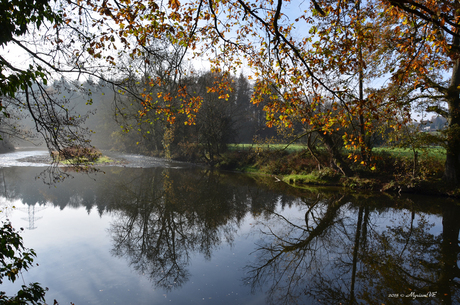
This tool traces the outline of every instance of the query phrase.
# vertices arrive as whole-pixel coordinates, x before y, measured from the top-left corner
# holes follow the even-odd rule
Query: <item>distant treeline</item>
[[[314,130],[299,118],[292,126],[279,125],[268,128],[264,108],[273,96],[263,96],[256,105],[251,101],[254,87],[243,73],[237,76],[206,71],[175,80],[162,76],[162,86],[153,85],[151,80],[159,75],[146,73],[142,78],[136,73],[110,80],[94,82],[90,78],[82,82],[60,79],[47,86],[47,90],[65,103],[68,114],[81,121],[90,137],[92,145],[98,148],[125,152],[159,156],[193,162],[217,163],[230,143],[260,144],[267,143],[301,143],[311,151],[319,147],[325,147],[331,156],[340,157],[340,152],[344,146],[344,135],[356,132],[352,127],[344,127],[328,134]],[[405,125],[405,130],[398,132],[382,123],[375,122],[375,132],[365,138],[369,148],[389,144],[406,147],[406,142],[415,143],[411,137],[418,137],[419,131],[429,131],[440,130],[445,127],[445,120],[440,117],[433,117],[431,121],[423,121],[419,124]],[[21,113],[21,107],[17,107],[17,111],[9,111],[10,119],[4,119],[2,126],[16,132],[16,136],[33,139],[34,126],[29,118]],[[201,100],[199,110],[182,108],[185,100],[189,100],[194,98]],[[10,141],[3,141],[3,152],[13,147]],[[164,96],[169,91],[172,97],[166,105]],[[434,139],[430,138],[419,145],[434,144]],[[126,90],[115,90],[115,84],[122,84]],[[173,119],[164,109],[169,107],[174,115]],[[38,143],[41,138],[35,137]],[[151,99],[148,104],[144,101]]]
[[[256,105],[251,102],[252,86],[245,75],[229,76],[208,72],[203,72],[183,79],[181,83],[186,89],[186,95],[202,98],[200,109],[193,116],[192,121],[186,112],[175,115],[174,123],[163,113],[157,112],[154,105],[144,113],[140,115],[144,108],[142,102],[127,94],[121,94],[113,91],[109,83],[83,84],[82,87],[94,87],[92,97],[92,107],[97,111],[87,119],[86,125],[95,132],[92,138],[94,145],[104,149],[110,149],[127,152],[172,157],[189,161],[205,161],[213,164],[216,157],[225,151],[228,143],[251,143],[268,139],[280,138],[280,134],[276,128],[267,128],[263,103]],[[139,97],[142,93],[157,97],[156,88],[150,88],[147,77],[143,79],[132,79],[126,80],[127,89],[133,92],[139,92]],[[214,86],[223,79],[228,83],[227,87],[220,90],[214,90]],[[178,101],[176,107],[181,107]]]

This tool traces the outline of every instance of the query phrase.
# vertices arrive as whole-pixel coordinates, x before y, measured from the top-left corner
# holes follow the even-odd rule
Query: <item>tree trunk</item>
[[[460,59],[456,58],[454,61],[454,65],[452,71],[452,76],[451,81],[447,95],[448,111],[448,121],[447,140],[446,159],[444,177],[443,177],[446,182],[458,185],[460,181],[460,95],[459,97],[460,91],[458,88],[460,84]],[[453,40],[453,46],[456,47],[460,46],[460,39],[456,36]]]
[[[369,148],[367,144],[365,123],[364,114],[364,74],[363,49],[362,51],[363,43],[363,37],[360,25],[356,28],[358,40],[357,38],[358,60],[358,75],[359,81],[358,85],[359,103],[358,111],[359,119],[359,144],[361,152],[361,157],[364,162],[367,167],[369,163],[369,159],[368,152]],[[356,6],[358,16],[357,19],[361,20],[359,16],[360,14],[360,7],[361,1],[357,1],[357,8]]]
[[[348,165],[343,159],[341,154],[340,151],[337,146],[334,142],[331,135],[326,133],[327,134],[324,134],[320,132],[321,133],[319,133],[326,147],[331,154],[332,158],[333,165],[342,172],[342,174],[348,177],[351,176],[352,172]]]
[[[444,174],[443,178],[447,182],[453,184],[458,185],[460,181],[460,116],[459,112],[460,102],[457,96],[454,101],[448,100],[449,109],[448,128],[447,135],[447,139],[446,158]]]

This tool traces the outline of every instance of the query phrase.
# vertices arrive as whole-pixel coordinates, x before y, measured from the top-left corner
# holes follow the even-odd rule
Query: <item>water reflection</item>
[[[442,214],[442,226],[440,231],[434,230],[434,217],[413,206],[411,210],[403,209],[395,210],[376,205],[371,206],[358,199],[347,196],[332,196],[325,198],[318,195],[317,199],[304,198],[305,206],[304,218],[293,220],[277,214],[271,223],[264,223],[263,238],[256,251],[260,260],[246,267],[248,275],[244,281],[251,283],[253,290],[269,284],[268,299],[272,304],[301,304],[306,297],[311,303],[340,304],[458,304],[460,300],[460,275],[458,265],[460,225],[458,221],[460,214],[460,207],[449,204],[444,204],[436,209],[436,213]],[[414,202],[403,200],[394,200],[393,204],[407,206]]]
[[[93,177],[79,175],[55,188],[30,179],[33,169],[13,167],[0,169],[0,194],[12,202],[17,199],[30,206],[48,204],[64,209],[84,207],[89,212],[96,210],[99,215],[110,215],[111,219],[108,229],[111,245],[109,251],[113,257],[126,259],[131,269],[149,279],[153,287],[175,295],[188,294],[191,283],[198,282],[195,266],[199,257],[209,261],[222,253],[223,246],[243,251],[246,255],[238,261],[238,275],[217,274],[229,283],[243,283],[257,296],[264,294],[264,302],[258,298],[250,299],[254,304],[361,304],[456,304],[460,302],[460,271],[458,267],[460,220],[460,207],[444,200],[419,197],[395,198],[347,194],[337,190],[296,190],[279,183],[266,184],[245,176],[197,169],[149,168],[109,168],[106,175],[100,174]],[[252,232],[243,238],[251,242],[242,242],[244,232]],[[227,299],[228,304],[235,303],[234,299]],[[212,263],[203,268],[214,268]]]
[[[187,269],[192,253],[200,253],[210,261],[214,249],[224,242],[232,246],[236,232],[247,212],[257,213],[273,209],[279,197],[272,193],[260,192],[254,187],[241,188],[221,181],[226,177],[214,172],[192,172],[184,173],[166,170],[152,172],[145,172],[141,175],[133,177],[130,184],[123,183],[115,186],[123,195],[117,197],[113,203],[117,216],[110,229],[114,244],[112,253],[117,256],[126,256],[135,270],[147,275],[157,287],[167,289],[178,288],[188,281],[190,274]]]

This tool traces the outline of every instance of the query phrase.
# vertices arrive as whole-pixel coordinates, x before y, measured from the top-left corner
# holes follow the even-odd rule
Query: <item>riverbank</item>
[[[338,169],[330,165],[329,157],[325,152],[317,151],[313,154],[309,151],[301,149],[297,150],[267,149],[253,148],[239,149],[235,147],[215,158],[212,167],[223,170],[255,174],[261,176],[273,177],[275,181],[284,182],[289,186],[301,189],[313,186],[331,186],[345,188],[352,191],[358,191],[395,194],[408,193],[439,196],[460,197],[460,189],[450,185],[442,180],[444,163],[441,157],[429,153],[422,155],[414,162],[410,155],[392,154],[382,149],[376,151],[373,156],[371,164],[367,166],[349,160],[348,164],[353,174],[345,177]],[[105,152],[97,162],[86,162],[78,164],[91,167],[96,166],[131,166],[131,161],[126,160],[126,156],[118,155],[114,153]],[[47,153],[23,158],[19,161],[30,163],[51,164],[53,159]],[[190,160],[179,155],[174,155],[172,159],[176,161],[180,161],[203,166],[210,166],[210,164],[197,158]],[[65,167],[74,166],[72,162],[66,160],[69,164],[60,163]],[[156,155],[155,157],[165,161],[164,156]]]
[[[329,157],[324,153],[318,152],[314,154],[306,150],[292,151],[288,152],[283,150],[251,150],[231,150],[222,155],[214,167],[222,169],[271,176],[296,188],[304,188],[310,186],[334,186],[347,188],[353,190],[392,193],[410,193],[439,196],[460,197],[460,188],[451,185],[442,179],[444,161],[438,156],[434,156],[429,153],[419,156],[415,160],[409,156],[394,155],[382,150],[377,151],[373,154],[372,161],[366,166],[358,162],[349,161],[348,163],[353,175],[346,176],[341,173],[339,169],[333,166],[327,166],[323,164],[330,164]]]

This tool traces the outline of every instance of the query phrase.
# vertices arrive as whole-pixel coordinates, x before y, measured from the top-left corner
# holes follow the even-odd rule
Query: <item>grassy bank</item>
[[[460,191],[442,181],[445,158],[445,150],[439,147],[435,147],[417,151],[415,159],[413,150],[381,147],[374,149],[371,162],[366,166],[348,159],[353,175],[346,177],[336,168],[331,165],[329,154],[320,149],[316,150],[313,155],[303,147],[298,145],[283,149],[287,145],[275,144],[265,145],[231,145],[229,151],[223,155],[219,163],[220,168],[275,176],[279,179],[295,187],[305,187],[309,185],[331,185],[363,190],[391,192],[408,192],[439,195],[458,196]],[[344,159],[352,152],[344,151]]]

